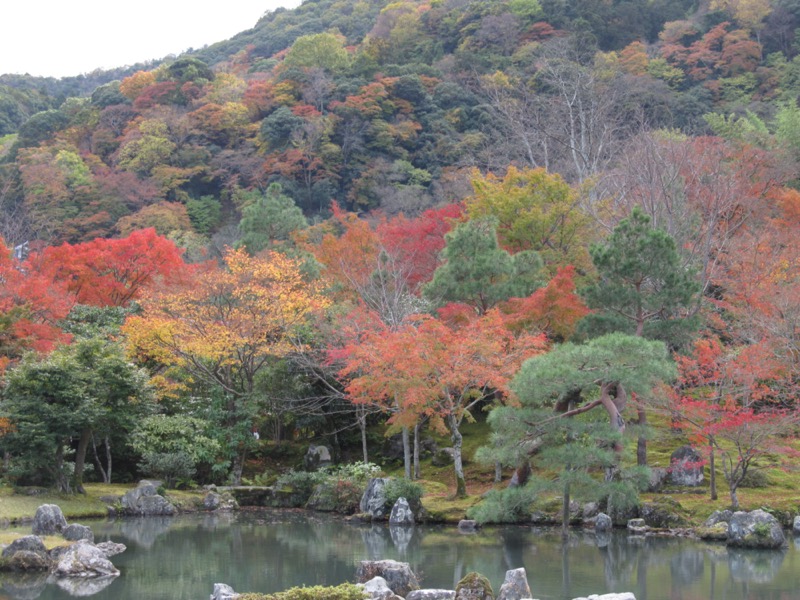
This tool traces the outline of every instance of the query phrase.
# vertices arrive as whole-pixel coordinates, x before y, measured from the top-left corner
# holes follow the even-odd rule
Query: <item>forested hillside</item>
[[[637,463],[647,465],[647,415],[665,414],[722,462],[732,497],[751,463],[792,432],[800,366],[800,256],[793,236],[799,224],[798,163],[800,156],[800,4],[791,0],[514,0],[468,1],[306,0],[298,9],[274,11],[234,38],[88,88],[76,81],[35,87],[25,78],[0,78],[0,235],[9,251],[0,261],[0,364],[6,368],[3,446],[17,459],[15,476],[45,478],[70,488],[61,477],[64,445],[74,444],[81,465],[91,433],[151,472],[180,460],[205,479],[241,478],[255,430],[278,441],[290,435],[332,435],[352,425],[362,432],[367,459],[367,425],[385,420],[406,433],[431,426],[449,432],[456,450],[456,490],[464,494],[460,427],[473,411],[492,408],[490,419],[500,433],[483,458],[517,468],[534,454],[535,422],[585,428],[547,442],[597,456],[594,464],[579,458],[561,474],[623,465],[627,424],[638,423]],[[100,396],[78,410],[98,381],[70,380],[66,413],[86,415],[69,426],[56,417],[46,445],[39,430],[25,428],[27,411],[49,393],[39,372],[96,362],[116,373],[135,401],[122,422]],[[101,338],[123,347],[136,364],[125,373],[117,355],[93,356],[91,341]],[[605,440],[608,456],[579,446],[577,439]],[[762,436],[743,446],[741,428],[756,428]],[[38,458],[25,454],[35,437],[42,443]],[[170,435],[186,441],[178,451],[163,442]]]

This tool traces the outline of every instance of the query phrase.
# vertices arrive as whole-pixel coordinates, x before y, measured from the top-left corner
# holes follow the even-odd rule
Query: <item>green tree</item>
[[[560,460],[565,461],[559,478],[566,494],[573,483],[585,493],[589,482],[580,471],[599,466],[610,467],[608,457],[601,453],[601,446],[609,442],[616,456],[613,464],[618,467],[625,427],[624,411],[630,394],[648,395],[658,383],[673,380],[677,374],[664,343],[614,332],[583,344],[566,343],[556,347],[548,353],[534,357],[525,362],[510,386],[519,398],[520,406],[502,406],[494,409],[488,418],[493,430],[491,446],[482,452],[484,460],[490,459],[515,467],[526,467],[531,457],[554,435],[561,440],[556,443],[565,447],[545,455],[545,462]],[[601,406],[607,414],[609,431],[599,425],[586,425],[576,419]],[[591,442],[585,438],[590,433],[595,436],[597,457],[586,456]],[[624,483],[628,478],[612,477],[618,483]]]
[[[191,198],[187,201],[186,206],[189,219],[194,229],[200,234],[207,235],[213,232],[219,224],[222,214],[222,210],[221,203],[215,198],[209,195],[205,195],[198,198]]]
[[[446,245],[441,255],[445,262],[436,270],[432,281],[423,288],[423,294],[435,303],[460,302],[474,307],[479,314],[484,314],[499,302],[512,297],[525,297],[542,285],[541,275],[542,263],[536,252],[525,251],[512,255],[499,247],[496,234],[497,220],[493,218],[472,220],[460,225],[446,235]]]
[[[697,325],[692,311],[701,286],[692,272],[683,266],[673,238],[665,231],[651,227],[650,217],[636,206],[629,217],[620,222],[606,242],[593,247],[590,252],[599,277],[598,282],[583,291],[589,307],[598,311],[587,316],[581,326],[585,333],[596,335],[613,331],[623,331],[637,336],[664,340],[674,346],[684,344],[688,333]],[[647,464],[645,435],[643,431],[638,444],[637,458],[640,465]],[[644,429],[647,421],[645,409],[639,408],[639,425]]]
[[[296,39],[289,50],[284,61],[287,66],[311,68],[318,67],[333,72],[339,71],[347,67],[350,61],[347,51],[344,47],[344,38],[331,33],[320,33],[302,36]]]
[[[306,228],[308,223],[301,210],[290,197],[282,193],[282,187],[278,183],[274,183],[269,186],[264,194],[259,194],[256,200],[242,209],[242,218],[239,224],[241,237],[235,246],[245,248],[252,255],[272,245],[288,242],[293,231]]]
[[[29,354],[9,375],[3,394],[2,413],[10,422],[10,430],[2,439],[2,446],[12,457],[12,473],[27,477],[42,477],[62,492],[83,492],[83,477],[86,452],[94,431],[109,429],[129,432],[141,416],[150,410],[152,397],[147,374],[127,361],[121,346],[102,338],[80,339],[71,345],[60,347],[44,358]],[[66,461],[72,439],[78,439],[73,472],[69,472]]]

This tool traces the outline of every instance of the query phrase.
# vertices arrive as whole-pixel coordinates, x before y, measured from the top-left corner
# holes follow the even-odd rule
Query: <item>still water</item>
[[[525,567],[534,599],[559,600],[596,593],[632,591],[638,600],[779,600],[800,598],[800,555],[792,539],[783,551],[733,551],[723,545],[700,543],[682,539],[629,538],[623,531],[601,540],[592,533],[574,532],[565,544],[558,531],[525,527],[487,528],[475,534],[460,534],[453,526],[428,526],[409,529],[375,525],[354,524],[331,517],[288,511],[267,511],[220,515],[187,515],[171,518],[151,518],[90,522],[97,542],[108,540],[124,543],[129,549],[111,559],[123,574],[107,582],[98,581],[46,583],[44,576],[22,577],[8,574],[0,576],[0,598],[56,600],[90,595],[93,600],[199,600],[208,598],[215,582],[229,583],[236,591],[274,592],[300,585],[332,585],[353,580],[359,560],[389,558],[410,563],[424,587],[452,589],[467,572],[476,571],[488,577],[497,593],[507,569]]]

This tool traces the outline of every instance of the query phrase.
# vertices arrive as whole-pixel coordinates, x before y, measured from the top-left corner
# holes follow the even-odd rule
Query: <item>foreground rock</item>
[[[749,512],[740,511],[733,513],[728,524],[727,544],[734,547],[771,549],[780,548],[786,543],[782,527],[775,517],[761,509]]]
[[[44,571],[49,570],[51,563],[46,549],[41,539],[37,536],[33,535],[29,535],[17,539],[2,550],[2,569],[13,571]]]
[[[497,600],[521,600],[525,598],[531,598],[531,591],[527,579],[525,568],[519,568],[512,570],[508,570],[505,576],[504,583],[502,584],[497,596]]]
[[[177,513],[176,508],[162,496],[157,493],[156,485],[149,481],[141,481],[137,487],[123,495],[121,499],[122,513],[127,515],[140,516],[171,516]]]
[[[94,536],[92,530],[88,526],[77,524],[69,524],[63,531],[63,536],[66,541],[75,541],[84,540],[90,543],[94,543]]]
[[[80,541],[71,545],[60,555],[54,570],[55,574],[60,577],[114,577],[119,575],[119,571],[109,560],[103,549],[85,541]]]
[[[408,502],[404,497],[399,497],[392,508],[389,520],[390,525],[396,525],[411,526],[415,524],[415,516]]]
[[[419,583],[416,576],[412,571],[408,563],[403,563],[392,560],[382,560],[380,561],[361,561],[356,572],[356,578],[359,583],[364,583],[376,577],[382,577],[393,593],[399,596],[406,597],[409,592],[420,589]]]
[[[396,595],[387,584],[386,580],[379,576],[377,576],[363,584],[364,590],[369,596],[370,600],[400,600],[400,596]]]
[[[238,595],[229,585],[222,583],[214,583],[213,591],[210,597],[210,600],[232,600],[238,597]]]
[[[457,585],[455,592],[455,600],[494,600],[494,594],[489,580],[485,577],[475,572],[471,572],[461,579]]]
[[[59,506],[51,504],[45,504],[38,507],[33,520],[32,531],[33,535],[41,536],[54,535],[60,535],[68,525],[66,520]]]

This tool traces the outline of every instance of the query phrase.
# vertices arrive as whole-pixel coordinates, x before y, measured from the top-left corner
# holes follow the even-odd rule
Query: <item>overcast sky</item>
[[[94,0],[0,0],[0,74],[13,73],[60,77],[87,73],[99,68],[119,67],[179,53],[189,48],[200,48],[229,38],[241,31],[252,28],[263,14],[281,6],[291,8],[299,5],[301,0],[139,0],[132,1]]]

